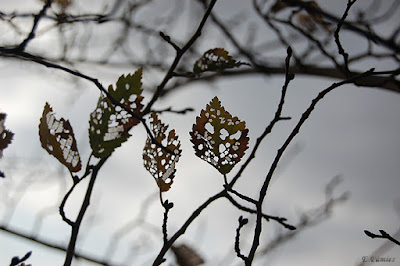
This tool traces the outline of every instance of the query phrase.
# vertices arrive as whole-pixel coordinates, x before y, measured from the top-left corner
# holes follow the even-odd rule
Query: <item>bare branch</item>
[[[347,54],[343,48],[339,38],[339,32],[346,18],[351,7],[357,0],[352,0],[354,1],[348,0],[347,6],[345,11],[342,17],[339,22],[338,21],[337,27],[334,33],[335,39],[335,41],[337,45],[339,54],[340,54],[343,56],[344,62],[344,67],[347,73],[349,73],[348,60],[349,55]]]
[[[380,235],[369,232],[371,231],[365,230],[364,229],[364,233],[371,238],[382,238],[387,239],[400,246],[400,241],[397,240],[383,230],[379,230],[380,234]]]

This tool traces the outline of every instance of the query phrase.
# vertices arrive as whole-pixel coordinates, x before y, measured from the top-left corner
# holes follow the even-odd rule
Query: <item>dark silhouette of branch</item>
[[[239,224],[238,228],[236,229],[235,244],[235,249],[236,255],[240,258],[245,262],[247,261],[247,257],[242,254],[240,248],[240,231],[242,227],[248,223],[248,219],[244,218],[242,217],[244,216],[240,216],[238,220]]]
[[[343,23],[343,28],[344,28],[360,35],[370,40],[387,48],[392,50],[397,53],[400,53],[400,46],[391,39],[384,39],[372,32],[364,30],[352,24],[345,21]],[[292,6],[297,6],[303,8],[311,14],[315,14],[323,16],[323,17],[332,21],[337,24],[341,19],[319,8],[317,8],[313,5],[311,3],[298,0],[281,0]]]
[[[173,207],[174,206],[173,203],[166,200],[166,201],[162,203],[162,205],[165,211],[164,210],[164,214],[162,226],[163,237],[164,245],[168,240],[167,226],[168,218],[168,214],[169,212]]]
[[[52,1],[53,0],[46,0],[46,1],[43,7],[40,12],[36,15],[34,16],[34,20],[32,28],[29,34],[15,49],[18,51],[24,51],[29,42],[35,38],[35,33],[40,20],[45,15],[48,8],[50,8]]]
[[[260,256],[257,258],[262,258],[267,255],[278,247],[294,238],[299,234],[306,229],[322,222],[331,216],[334,207],[335,207],[340,203],[342,203],[348,199],[350,192],[345,192],[337,197],[333,197],[332,193],[334,188],[338,185],[341,180],[337,175],[326,185],[325,190],[325,202],[319,206],[311,209],[301,214],[299,223],[296,224],[297,230],[293,231],[286,231],[279,233],[264,247],[259,251]]]
[[[16,266],[20,263],[24,262],[25,261],[31,256],[32,252],[30,251],[24,255],[25,256],[20,259],[19,257],[16,257],[18,256],[12,258],[12,260],[10,266]],[[23,265],[25,265],[24,263]]]
[[[290,224],[286,223],[287,219],[283,217],[273,216],[265,214],[262,214],[263,218],[267,221],[273,220],[281,225],[285,228],[289,230],[296,230],[296,227]],[[235,200],[232,197],[232,196],[227,193],[225,196],[232,204],[234,206],[238,209],[251,214],[256,214],[257,212],[256,210],[249,208],[246,207],[240,204]]]
[[[38,238],[38,237],[29,234],[25,232],[22,232],[18,230],[12,229],[8,226],[7,227],[3,226],[0,226],[0,230],[9,234],[29,240],[46,247],[52,249],[64,252],[68,251],[67,250],[65,246],[61,244],[54,243],[50,241]],[[100,259],[90,256],[86,254],[83,254],[78,251],[75,251],[74,257],[77,258],[86,260],[90,262],[96,263],[100,265],[111,265],[111,263],[106,261],[101,261]]]
[[[382,238],[387,239],[400,246],[400,242],[391,236],[390,234],[386,233],[387,232],[383,230],[379,230],[380,234],[381,235],[375,234],[367,230],[364,230],[364,233],[371,238]]]
[[[375,250],[368,256],[363,257],[362,260],[357,266],[361,266],[368,265],[370,261],[371,263],[371,258],[378,258],[384,254],[386,252],[392,248],[396,245],[395,242],[391,241],[384,241],[384,243]],[[400,227],[393,236],[394,239],[399,238],[400,238]],[[373,235],[376,235],[372,233],[370,233]],[[366,233],[365,230],[364,233]]]
[[[316,98],[313,99],[310,105],[307,109],[302,115],[300,119],[297,124],[289,135],[287,139],[279,149],[275,158],[266,177],[263,185],[260,191],[260,195],[258,200],[257,209],[257,216],[256,225],[254,233],[254,237],[253,241],[248,257],[248,261],[247,265],[251,265],[252,261],[254,260],[255,254],[260,242],[260,236],[262,228],[262,205],[266,195],[267,190],[269,186],[270,181],[279,162],[283,154],[296,135],[298,134],[301,127],[307,120],[320,100],[322,100],[328,93],[337,88],[345,84],[353,83],[358,79],[365,76],[372,76],[393,73],[393,71],[381,72],[374,72],[372,68],[371,70],[365,72],[358,76],[353,77],[343,81],[333,84],[319,93]]]
[[[93,167],[89,183],[84,199],[77,217],[75,221],[70,224],[71,228],[71,235],[69,244],[67,250],[66,258],[63,266],[67,266],[71,265],[74,256],[76,244],[77,239],[80,227],[81,224],[86,211],[90,203],[91,194],[92,194],[94,186],[97,176],[98,172],[104,163],[107,161],[108,157],[102,159]]]
[[[156,141],[146,122],[146,116],[153,112],[169,112],[183,114],[194,109],[173,110],[173,106],[162,110],[153,109],[154,104],[163,96],[169,95],[178,88],[197,81],[209,82],[222,78],[234,76],[259,74],[266,75],[281,74],[285,76],[280,99],[273,118],[257,140],[250,153],[238,171],[230,180],[224,174],[224,189],[208,198],[184,221],[182,226],[171,236],[167,226],[171,208],[173,204],[167,200],[163,201],[160,193],[161,204],[164,209],[161,231],[163,240],[162,247],[152,265],[158,265],[165,261],[164,255],[171,249],[177,249],[176,242],[207,207],[219,198],[226,198],[235,208],[256,217],[253,239],[249,253],[246,257],[240,248],[241,230],[248,220],[240,216],[235,238],[234,247],[237,256],[248,265],[252,264],[259,246],[263,222],[274,221],[288,230],[271,244],[276,246],[291,238],[300,231],[295,229],[313,225],[321,217],[326,217],[336,200],[331,197],[331,187],[326,188],[327,200],[312,218],[306,217],[296,226],[286,223],[287,219],[283,217],[266,215],[263,211],[263,204],[272,176],[276,174],[281,158],[317,105],[329,92],[345,84],[353,84],[357,86],[378,87],[395,92],[400,93],[400,82],[397,78],[400,73],[400,68],[393,67],[391,71],[355,70],[354,65],[367,58],[380,59],[389,59],[395,63],[400,62],[399,54],[400,48],[396,39],[400,33],[400,29],[393,29],[390,38],[385,38],[373,30],[373,21],[385,20],[384,15],[376,16],[370,19],[359,14],[358,20],[352,21],[347,20],[351,7],[357,0],[349,0],[343,15],[339,18],[319,8],[310,2],[291,0],[282,0],[293,10],[285,19],[264,8],[254,0],[253,5],[259,20],[274,33],[278,40],[274,42],[275,48],[288,47],[285,63],[280,57],[278,64],[268,57],[268,46],[242,45],[244,39],[236,36],[233,27],[240,22],[223,20],[212,11],[216,1],[198,0],[204,9],[194,31],[187,39],[186,43],[175,40],[172,36],[172,27],[160,31],[156,26],[142,24],[134,20],[140,7],[146,6],[149,1],[144,0],[126,3],[120,0],[115,1],[103,13],[74,15],[63,9],[58,13],[50,7],[52,1],[47,0],[38,14],[21,13],[7,14],[0,12],[0,19],[14,27],[15,32],[21,34],[22,30],[13,22],[14,18],[33,19],[33,25],[28,35],[18,44],[0,48],[0,56],[30,61],[46,67],[61,70],[81,80],[86,80],[93,84],[116,105],[141,122],[152,142],[171,154],[173,152]],[[253,160],[262,142],[279,121],[291,119],[290,117],[282,115],[288,86],[295,74],[319,76],[339,79],[340,81],[321,91],[312,101],[279,149],[259,191],[258,198],[254,199],[233,188],[244,171]],[[107,66],[137,66],[146,65],[164,73],[161,80],[153,91],[153,95],[141,114],[136,114],[124,105],[114,99],[97,79],[66,66],[85,62]],[[73,258],[79,256],[75,250],[79,231],[85,214],[88,208],[98,173],[108,157],[91,166],[89,157],[85,172],[81,178],[72,175],[73,183],[62,200],[59,210],[61,217],[71,228],[71,236],[67,249],[53,245],[52,247],[67,251],[65,265],[71,265]],[[235,56],[247,58],[254,68],[225,71],[199,76],[194,75],[189,71],[193,64],[193,58],[199,55],[197,41],[204,31],[205,24],[208,20],[233,47]],[[116,22],[121,28],[116,39],[108,46],[105,55],[87,60],[84,51],[78,59],[74,59],[69,51],[73,46],[68,40],[64,31],[63,24],[78,25],[108,23]],[[45,32],[55,28],[59,30],[63,47],[61,54],[52,59],[45,54],[41,56],[28,50],[28,44],[36,37],[39,23],[44,20],[52,24]],[[68,218],[64,210],[66,202],[79,183],[86,177],[91,177],[76,220]],[[369,47],[355,55],[349,55],[342,45],[339,34],[344,30],[354,32],[367,41]],[[309,15],[323,18],[336,23],[335,33],[325,24],[318,25],[326,31],[318,35],[312,30],[296,22],[296,16],[305,12]],[[155,38],[156,46],[144,45],[146,60],[135,58],[135,50],[127,48],[131,29],[143,35],[142,44],[151,43]],[[369,237],[386,238],[399,245],[397,240],[381,229],[381,236],[365,231]],[[172,23],[180,11],[175,7],[166,23]],[[161,47],[170,54],[156,56],[153,50]],[[112,61],[117,50],[126,57],[120,61]],[[116,244],[106,252],[112,255],[119,241],[114,238],[109,244]],[[254,30],[248,34],[247,41],[252,41],[258,32]],[[375,52],[374,47],[386,47],[384,52]],[[116,238],[126,231],[122,230],[115,233]],[[304,44],[304,50],[297,47],[296,43]],[[165,64],[166,58],[173,60],[171,64]],[[109,266],[109,262],[92,261]],[[25,237],[41,243],[36,237]],[[394,11],[387,10],[384,14],[388,16]],[[81,45],[86,47],[90,37]],[[242,205],[243,201],[249,204],[250,208]],[[283,28],[296,33],[287,33]],[[295,63],[290,65],[291,57]],[[137,218],[136,222],[145,221]],[[1,229],[8,232],[8,228]]]
[[[204,209],[208,207],[211,203],[220,198],[224,197],[231,198],[227,192],[235,183],[240,176],[242,172],[252,159],[248,159],[242,167],[238,174],[234,177],[232,181],[225,185],[225,189],[211,197],[198,207],[186,221],[182,226],[163,246],[160,252],[152,265],[158,265],[164,261],[164,255],[172,245],[186,230],[190,225],[201,213]],[[259,138],[257,143],[253,149],[252,155],[250,157],[254,158],[254,155],[263,138],[267,135],[275,124],[277,122],[280,120],[280,116],[283,106],[287,87],[289,83],[293,78],[292,74],[287,73],[285,84],[283,87],[281,99],[277,111],[273,120],[264,132],[262,136]],[[288,51],[288,55],[286,63],[288,66],[291,50],[289,47]],[[283,218],[280,222],[284,222],[287,219]],[[294,229],[294,227],[289,227],[290,229]]]
[[[180,110],[173,110],[172,107],[167,107],[169,108],[158,110],[151,110],[151,112],[159,113],[163,113],[168,112],[179,114],[186,114],[188,112],[193,112],[194,110],[194,109],[190,107]]]
[[[334,33],[335,39],[335,41],[337,45],[339,54],[340,54],[343,56],[344,62],[344,67],[347,73],[351,72],[350,71],[348,67],[348,59],[349,55],[347,54],[343,48],[339,38],[339,33],[342,26],[347,16],[349,11],[352,6],[357,0],[352,0],[354,1],[349,0],[345,11],[342,17],[339,22],[338,21],[337,27]]]
[[[217,0],[212,0],[202,19],[196,30],[192,36],[186,44],[182,48],[174,47],[176,51],[175,59],[174,60],[164,78],[160,84],[157,88],[152,98],[148,104],[145,108],[143,112],[145,114],[149,112],[152,106],[159,97],[161,96],[162,92],[170,79],[174,76],[174,72],[179,62],[182,57],[189,49],[200,36],[203,28],[207,20],[210,15],[211,11],[215,4]]]

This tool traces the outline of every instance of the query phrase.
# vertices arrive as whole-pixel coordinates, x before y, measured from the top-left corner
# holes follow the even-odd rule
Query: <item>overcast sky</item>
[[[400,130],[400,94],[373,88],[365,88],[346,85],[335,90],[323,99],[293,142],[278,174],[274,176],[267,194],[265,209],[268,214],[286,217],[291,224],[298,224],[302,212],[318,207],[325,200],[324,187],[334,176],[341,175],[342,181],[333,192],[336,197],[347,191],[352,193],[347,201],[337,206],[329,219],[300,233],[296,238],[269,255],[268,261],[256,261],[255,265],[354,265],[360,263],[362,257],[370,255],[384,241],[369,239],[362,231],[366,229],[376,233],[380,229],[393,234],[399,229],[400,145],[398,138]],[[99,94],[98,89],[89,82],[76,80],[67,74],[27,62],[1,58],[0,63],[0,111],[7,113],[6,127],[15,133],[14,142],[4,152],[4,158],[0,160],[0,168],[8,177],[0,182],[0,188],[3,199],[0,205],[0,222],[23,232],[36,232],[39,237],[58,243],[67,243],[71,229],[61,220],[57,209],[62,196],[71,184],[69,173],[41,148],[38,133],[38,124],[46,101],[52,105],[57,118],[69,119],[73,127],[82,159],[85,164],[90,152],[87,130],[89,114],[94,110]],[[173,186],[164,196],[176,204],[170,213],[169,232],[173,233],[200,204],[222,188],[223,180],[215,169],[195,156],[188,133],[200,112],[214,96],[218,96],[226,110],[245,122],[249,131],[250,147],[245,156],[245,160],[257,139],[274,115],[284,80],[282,76],[267,77],[254,76],[228,79],[214,84],[212,88],[197,83],[175,93],[158,104],[157,108],[172,106],[177,109],[192,107],[196,110],[185,115],[163,114],[161,119],[175,129],[182,143],[183,154],[178,164]],[[141,154],[146,138],[143,126],[136,126],[131,133],[133,137],[113,154],[101,171],[96,184],[93,200],[83,224],[78,250],[100,258],[104,256],[113,232],[134,218],[144,200],[158,190],[153,178],[142,166]],[[251,244],[254,217],[238,211],[223,198],[207,209],[189,229],[179,242],[193,245],[205,259],[207,265],[242,265],[239,259],[222,260],[228,254],[234,255],[233,246],[238,216],[243,215],[252,221],[244,228],[242,246],[245,251]],[[293,120],[280,122],[272,133],[263,143],[253,162],[235,188],[255,198],[277,151],[303,112],[318,92],[332,84],[335,80],[297,76],[290,84],[283,112],[283,116],[290,116]],[[63,265],[64,254],[0,231],[0,264],[6,265],[14,255],[21,256],[32,249],[33,254],[28,262],[35,266]],[[159,250],[162,236],[148,232],[148,227],[137,230],[123,237],[113,258],[116,263],[123,263],[130,248],[149,255],[130,258],[131,265],[149,265]],[[130,73],[132,69],[107,69],[81,65],[78,69],[100,80],[105,86],[116,81],[119,75]],[[40,8],[40,1],[1,1],[0,11],[25,10],[32,7]],[[163,211],[156,197],[150,205],[146,219],[157,228],[161,226]],[[215,11],[222,16],[235,13],[243,7],[242,1],[220,0]],[[82,186],[74,194],[66,209],[70,218],[76,213],[83,191]],[[325,1],[317,3],[339,15],[347,1]],[[271,222],[263,225],[263,241],[270,239],[282,228]],[[53,46],[56,36],[41,36],[41,42],[32,45],[34,49]],[[10,37],[5,26],[0,25],[1,45],[10,44]],[[35,220],[39,211],[44,215],[49,208],[50,214],[45,217],[39,231]],[[383,255],[400,260],[397,246]],[[357,50],[357,43],[344,40],[350,52]],[[151,84],[151,77],[144,68],[144,83]],[[218,40],[210,40],[210,48],[218,46]],[[90,263],[76,261],[73,265],[95,265]],[[9,213],[9,205],[16,204],[15,212]],[[237,166],[228,177],[232,177],[240,166]],[[148,101],[151,94],[145,92]],[[9,195],[14,201],[6,201]],[[387,65],[379,64],[383,70]]]

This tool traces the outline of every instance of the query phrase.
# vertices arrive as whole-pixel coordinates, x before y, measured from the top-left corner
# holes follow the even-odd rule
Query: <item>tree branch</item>
[[[368,236],[372,238],[382,238],[387,239],[400,246],[400,241],[397,240],[383,230],[380,230],[378,231],[382,234],[378,235],[370,232],[371,231],[365,230],[364,229],[364,233]]]
[[[297,134],[302,126],[309,117],[320,100],[322,100],[328,93],[337,88],[345,84],[353,83],[360,78],[367,76],[371,76],[394,73],[393,71],[383,72],[374,72],[372,69],[359,75],[337,83],[334,83],[330,86],[319,93],[316,98],[313,99],[310,105],[307,109],[302,115],[300,119],[290,134],[281,147],[278,151],[267,175],[260,191],[257,207],[257,217],[256,224],[252,246],[249,253],[248,258],[248,265],[252,265],[251,264],[255,256],[256,251],[259,245],[259,242],[262,229],[262,208],[263,204],[270,181],[279,162],[284,152],[289,145]]]
[[[391,39],[384,39],[377,35],[371,32],[362,29],[358,27],[351,23],[344,21],[343,26],[344,28],[360,35],[364,37],[393,51],[400,54],[400,46]],[[296,0],[281,0],[292,6],[297,6],[303,8],[311,14],[317,14],[321,15],[325,18],[337,23],[341,20],[337,17],[319,8],[317,8],[313,5],[307,2]]]

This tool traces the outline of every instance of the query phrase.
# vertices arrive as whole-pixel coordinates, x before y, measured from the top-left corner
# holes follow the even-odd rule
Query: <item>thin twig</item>
[[[259,245],[261,231],[262,229],[262,210],[263,202],[265,198],[271,179],[274,173],[283,154],[296,135],[298,134],[300,129],[307,120],[320,100],[322,100],[328,93],[337,88],[345,84],[350,84],[355,82],[356,80],[365,76],[372,76],[380,74],[388,74],[394,71],[374,72],[372,68],[371,70],[365,72],[358,76],[353,77],[337,83],[334,83],[330,86],[319,93],[316,98],[313,99],[310,105],[307,109],[302,115],[300,119],[290,134],[281,147],[278,151],[267,175],[265,179],[262,187],[260,191],[257,207],[257,214],[256,225],[254,233],[253,243],[248,256],[249,260],[248,265],[251,265],[255,255],[257,249]]]
[[[161,95],[165,87],[168,82],[174,75],[174,71],[176,68],[182,57],[186,52],[195,42],[200,36],[203,28],[217,0],[212,0],[209,5],[209,6],[204,15],[200,23],[195,32],[186,44],[180,49],[176,51],[176,55],[174,60],[165,76],[163,80],[157,88],[152,98],[145,108],[143,112],[145,114],[149,113],[150,110],[153,105]]]
[[[296,227],[290,224],[286,223],[287,219],[283,217],[273,216],[266,214],[263,213],[262,215],[265,220],[268,221],[272,220],[280,224],[285,228],[289,230],[296,230]],[[256,214],[257,212],[256,210],[248,208],[240,204],[228,194],[226,194],[225,197],[226,198],[238,209],[251,214]]]
[[[286,59],[285,76],[286,76],[284,86],[283,84],[280,100],[276,111],[274,117],[261,135],[257,139],[256,144],[255,144],[251,153],[248,158],[242,166],[238,172],[229,183],[229,187],[233,187],[243,172],[249,164],[255,157],[255,155],[260,145],[263,140],[272,130],[276,123],[282,120],[286,120],[281,117],[282,112],[288,86],[290,82],[294,77],[294,75],[289,73],[289,63],[292,52],[290,46],[287,51],[288,54]]]
[[[18,51],[24,51],[29,42],[35,38],[35,35],[36,29],[40,20],[45,14],[48,8],[51,6],[52,0],[46,0],[46,2],[41,10],[38,14],[34,16],[34,20],[32,28],[29,34],[15,49]]]
[[[380,44],[385,47],[397,53],[400,53],[400,46],[390,39],[384,39],[381,37],[370,31],[366,31],[363,29],[351,23],[344,21],[343,26],[344,28],[360,35],[367,38],[368,40],[372,40],[376,43]],[[317,14],[321,15],[325,18],[337,23],[341,20],[333,15],[319,8],[317,8],[312,4],[308,3],[310,2],[295,0],[281,0],[286,3],[293,6],[298,6],[304,9],[311,14]]]
[[[380,234],[380,235],[369,232],[371,231],[365,230],[364,229],[364,233],[368,236],[372,238],[382,238],[387,239],[400,246],[400,241],[393,238],[390,234],[386,233],[387,232],[383,230],[379,230]]]
[[[90,203],[91,194],[92,194],[94,186],[99,170],[107,160],[109,158],[107,157],[100,160],[93,168],[90,179],[89,184],[87,188],[86,193],[76,220],[71,224],[72,230],[70,239],[67,250],[66,258],[63,266],[70,266],[75,252],[76,243],[78,235],[83,218]]]
[[[26,240],[29,240],[35,243],[46,247],[51,249],[56,250],[63,252],[67,250],[63,244],[57,243],[52,242],[48,240],[38,238],[37,236],[29,235],[28,233],[15,229],[11,229],[10,227],[0,226],[0,230],[9,234],[22,238]],[[110,261],[102,261],[101,259],[85,254],[79,252],[75,252],[74,257],[79,259],[83,259],[90,262],[102,265],[110,265]]]
[[[159,253],[155,259],[153,263],[153,266],[160,265],[164,260],[164,256],[169,249],[170,249],[173,244],[179,237],[185,233],[187,229],[191,224],[201,213],[204,210],[212,203],[218,199],[222,198],[227,194],[226,190],[223,190],[208,199],[193,212],[177,232],[165,243],[164,244]]]
[[[164,244],[166,244],[168,240],[168,234],[167,230],[168,216],[169,211],[174,207],[173,203],[166,200],[162,205],[165,211],[164,212],[163,222],[162,224],[163,240]]]
[[[345,11],[342,17],[338,23],[335,32],[334,31],[335,43],[337,44],[339,55],[340,53],[343,57],[344,61],[344,67],[346,71],[347,74],[351,73],[350,72],[348,64],[348,60],[349,54],[345,52],[344,48],[343,48],[339,38],[339,32],[344,22],[348,15],[348,13],[353,4],[358,0],[348,0],[347,6]]]
[[[168,108],[157,110],[151,110],[151,112],[158,113],[162,113],[167,112],[179,114],[186,114],[188,112],[193,112],[194,110],[193,108],[189,107],[186,108],[181,110],[173,110],[172,107],[168,107]]]
[[[235,243],[234,248],[237,256],[243,260],[245,262],[246,262],[248,258],[242,254],[241,255],[240,244],[240,230],[248,223],[248,219],[244,218],[242,217],[244,216],[240,216],[238,220],[239,224],[238,228],[236,230]]]

